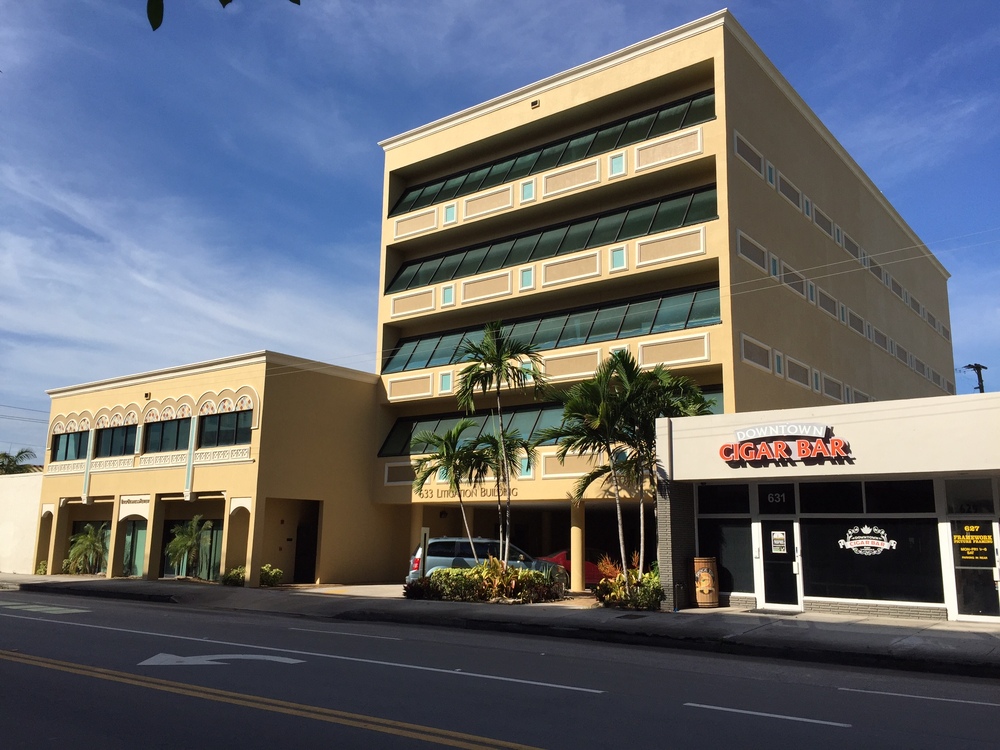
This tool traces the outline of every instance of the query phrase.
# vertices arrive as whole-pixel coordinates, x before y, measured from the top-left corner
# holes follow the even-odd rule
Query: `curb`
[[[106,589],[87,588],[71,585],[73,584],[64,585],[56,583],[24,583],[16,585],[19,590],[39,593],[60,594],[137,601],[164,603],[177,603],[175,597],[169,594],[163,594],[151,592],[140,592]]]

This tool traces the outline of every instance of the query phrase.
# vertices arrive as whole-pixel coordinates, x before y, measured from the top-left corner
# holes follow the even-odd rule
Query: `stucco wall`
[[[42,473],[0,476],[0,572],[5,573],[31,574],[35,572],[34,549],[42,479]]]

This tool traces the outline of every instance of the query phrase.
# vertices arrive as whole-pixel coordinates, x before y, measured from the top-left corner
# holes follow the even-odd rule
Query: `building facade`
[[[109,552],[103,570],[110,576],[196,575],[213,580],[229,569],[245,566],[248,585],[257,585],[262,564],[283,569],[285,582],[367,582],[398,577],[399,550],[406,545],[408,517],[401,509],[372,503],[370,473],[376,376],[267,351],[51,390],[50,444],[42,478],[35,562],[45,562],[50,573],[58,573],[68,555],[72,536],[89,525],[106,536]],[[195,571],[172,567],[164,552],[175,528],[197,516],[213,524]]]
[[[567,385],[589,376],[610,352],[626,347],[643,366],[663,365],[696,381],[724,413],[954,394],[946,271],[728,12],[721,12],[385,141],[385,179],[380,276],[378,454],[373,480],[376,502],[410,508],[410,542],[428,527],[433,535],[460,533],[454,503],[443,482],[416,494],[411,489],[412,436],[422,429],[444,430],[460,416],[454,396],[462,366],[458,352],[491,321],[502,320],[539,349],[549,381]],[[567,546],[578,560],[588,545],[616,549],[609,499],[596,488],[581,506],[568,503],[573,482],[589,465],[580,459],[561,464],[543,447],[540,465],[516,481],[515,542],[536,554]],[[526,434],[558,421],[559,409],[511,392],[512,424]],[[495,534],[495,497],[472,496],[474,533]],[[573,588],[582,588],[582,571],[574,571]]]
[[[971,395],[742,413],[667,420],[658,422],[658,451],[669,481],[660,499],[660,571],[669,607],[692,602],[693,557],[716,557],[722,603],[745,608],[996,621],[1000,614],[997,537],[1000,532],[1000,461],[994,448],[1000,440],[1000,394]]]

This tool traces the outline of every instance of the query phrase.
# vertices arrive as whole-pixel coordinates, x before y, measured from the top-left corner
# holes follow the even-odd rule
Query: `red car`
[[[585,557],[584,568],[585,586],[595,586],[603,577],[596,564],[605,554],[601,551],[588,549]],[[561,550],[535,559],[551,562],[560,565],[571,572],[571,563],[569,550]]]

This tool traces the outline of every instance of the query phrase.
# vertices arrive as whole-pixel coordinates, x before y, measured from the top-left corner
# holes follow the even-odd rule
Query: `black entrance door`
[[[764,586],[764,604],[799,605],[797,582],[795,571],[795,554],[796,546],[794,521],[768,521],[761,521],[763,552]]]

